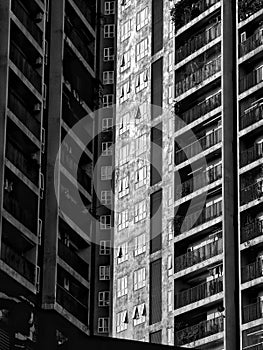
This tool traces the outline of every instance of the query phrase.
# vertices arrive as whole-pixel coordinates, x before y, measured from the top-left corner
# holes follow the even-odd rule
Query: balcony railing
[[[263,180],[259,180],[259,181],[248,186],[242,189],[241,190],[241,205],[247,204],[248,203],[254,200],[259,199],[262,197],[263,193]]]
[[[12,61],[17,67],[32,84],[38,91],[40,94],[42,91],[42,79],[41,77],[34,69],[29,63],[28,60],[21,51],[22,50],[18,49],[13,43],[10,46],[10,58]]]
[[[242,21],[253,15],[255,13],[263,8],[263,0],[239,0],[238,3],[238,7],[239,21]]]
[[[176,83],[175,89],[176,91],[176,96],[178,96],[182,94],[192,88],[199,85],[207,79],[211,77],[215,74],[221,70],[221,56],[218,56],[217,58],[212,61],[207,63],[201,68],[197,70],[193,73],[187,76],[187,77]]]
[[[203,321],[195,325],[193,325],[179,331],[175,332],[175,345],[178,346],[184,345],[198,340],[212,335],[221,332],[223,332],[224,328],[224,322],[223,317],[220,317],[212,319],[204,321]]]
[[[80,302],[64,288],[57,284],[56,295],[56,299],[59,304],[83,323],[87,325],[88,319],[88,308],[85,306]]]
[[[83,277],[87,280],[89,280],[89,264],[87,263],[82,259],[73,251],[59,240],[58,243],[58,255],[70,266]]]
[[[189,145],[177,151],[175,155],[175,161],[176,165],[177,165],[197,155],[201,152],[214,146],[222,141],[222,130],[221,128],[217,128],[215,129],[214,129],[208,134],[202,137],[196,141]]]
[[[189,124],[194,121],[205,115],[220,106],[221,106],[221,92],[220,92],[208,98],[199,104],[194,106],[194,107],[181,114],[180,115],[180,110],[178,113],[179,117],[187,124]],[[175,131],[183,127],[184,126],[177,117],[176,120]],[[176,110],[175,113],[177,114]]]
[[[82,12],[84,16],[91,25],[93,28],[95,25],[95,13],[92,9],[91,7],[95,5],[92,5],[88,2],[85,0],[74,0],[74,1],[79,8],[81,12]],[[93,3],[95,4],[95,2]]]
[[[263,44],[263,38],[259,31],[258,31],[244,41],[245,42],[240,43],[239,48],[239,53],[240,57],[241,57],[254,50]],[[263,4],[262,5],[263,7]]]
[[[29,161],[31,160],[25,156],[14,144],[9,141],[7,141],[6,148],[6,156],[9,161],[10,161],[25,175],[36,185],[38,186],[39,178],[39,171],[38,166],[35,165],[33,160]]]
[[[256,218],[253,222],[246,224],[241,228],[241,239],[242,243],[255,238],[263,234],[263,221],[261,221],[257,219]]]
[[[41,127],[40,122],[38,122],[35,118],[28,110],[22,102],[11,92],[10,93],[8,97],[8,107],[17,117],[39,140],[40,136],[40,129]]]
[[[256,145],[255,145],[245,150],[241,153],[240,163],[241,167],[245,166],[263,157],[263,155],[261,151],[261,148]]]
[[[3,242],[1,244],[1,259],[8,265],[25,278],[33,284],[35,283],[35,265],[30,262],[24,257],[16,252],[11,248]]]
[[[260,67],[260,68],[251,72],[247,74],[242,78],[240,79],[239,83],[240,89],[240,93],[242,93],[247,90],[255,86],[263,81],[263,67]]]
[[[201,247],[197,249],[195,249],[175,258],[175,272],[178,272],[182,270],[195,265],[203,261],[205,261],[222,253],[223,251],[223,243],[222,239],[218,240]]]
[[[198,285],[192,288],[183,291],[175,295],[175,309],[185,306],[203,299],[210,297],[223,291],[223,282],[222,278],[218,278]]]
[[[176,51],[176,61],[177,63],[181,61],[192,54],[193,53],[209,43],[214,40],[221,35],[221,24],[220,22],[215,24],[215,25],[199,34],[191,38],[182,46],[178,49]]]
[[[222,215],[222,201],[219,201],[207,207],[203,210],[199,216],[196,212],[187,215],[186,217],[177,215],[175,218],[175,235],[178,235],[189,230],[212,220]],[[182,228],[182,224],[185,226]],[[180,229],[183,229],[182,233]]]
[[[66,34],[72,42],[73,44],[79,51],[82,56],[92,68],[93,70],[94,66],[94,54],[88,49],[88,45],[84,43],[76,29],[75,29],[68,19],[66,19],[65,24],[65,32]]]
[[[241,130],[263,119],[263,105],[255,105],[254,107],[249,109],[250,110],[241,115],[240,120],[240,126]]]
[[[248,281],[250,281],[257,278],[261,276],[263,276],[263,267],[262,262],[263,261],[259,260],[255,262],[250,264],[243,267],[242,268],[242,274],[241,272],[242,279],[242,283],[244,283]]]
[[[24,7],[20,2],[16,0],[12,0],[12,10],[13,12],[19,20],[26,28],[41,47],[42,47],[43,39],[43,33],[40,29],[32,20],[30,15]]]
[[[31,211],[28,210],[24,208],[24,206],[9,194],[5,191],[3,205],[6,210],[15,218],[19,221],[26,227],[32,231],[34,234],[36,230],[36,219]]]
[[[251,322],[252,321],[263,317],[263,302],[259,300],[255,303],[243,307],[243,323]]]

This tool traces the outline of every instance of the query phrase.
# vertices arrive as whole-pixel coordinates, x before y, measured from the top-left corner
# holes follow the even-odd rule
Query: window
[[[145,252],[146,250],[146,238],[145,234],[142,234],[136,237],[135,238],[135,248],[134,252],[135,256],[136,256]]]
[[[98,318],[98,333],[108,333],[109,331],[109,319],[108,317],[104,317],[102,318]]]
[[[168,310],[169,312],[173,310],[173,291],[168,291]]]
[[[131,90],[130,84],[130,80],[129,80],[123,84],[120,89],[120,103],[123,103],[124,102],[129,98]]]
[[[146,269],[144,268],[142,268],[134,272],[134,290],[137,290],[144,287],[145,286],[146,276]]]
[[[115,14],[115,1],[106,1],[105,4],[104,10],[104,14],[107,15]]]
[[[121,115],[120,121],[120,125],[119,134],[121,135],[125,133],[125,132],[129,130],[130,124],[129,126],[130,116],[129,112],[127,113],[125,113],[122,117]]]
[[[100,229],[110,229],[111,227],[111,216],[109,215],[104,215],[100,217]]]
[[[167,69],[169,72],[173,70],[173,53],[172,52],[168,54],[168,69]]]
[[[103,106],[104,108],[108,107],[112,105],[114,101],[114,95],[112,94],[105,94],[107,95],[103,95]]]
[[[129,68],[131,65],[131,55],[130,50],[126,52],[125,52],[122,57],[121,61],[120,70],[122,72]]]
[[[118,215],[118,230],[121,231],[123,229],[128,227],[129,223],[129,217],[128,210],[125,210],[121,212]]]
[[[128,280],[127,276],[123,276],[125,277],[119,278],[117,280],[117,297],[120,297],[126,295],[128,292]]]
[[[112,153],[112,142],[102,142],[102,156],[107,156],[112,155],[113,151]]]
[[[136,30],[138,31],[145,26],[148,22],[148,7],[145,7],[144,9],[137,13],[136,20]]]
[[[103,291],[98,293],[98,305],[101,307],[109,306],[110,302],[110,292],[108,291]]]
[[[136,45],[136,60],[137,62],[141,59],[147,55],[148,49],[148,40],[149,39],[145,38]]]
[[[173,220],[169,220],[171,221],[168,221],[167,230],[168,228],[168,241],[172,240],[173,238],[173,232],[174,226],[173,228],[174,224],[173,226]]]
[[[110,255],[110,251],[111,241],[109,240],[101,240],[100,243],[100,247],[99,254],[102,255]]]
[[[174,31],[174,25],[172,21],[173,20],[169,20],[168,34],[169,38],[169,39],[173,37]]]
[[[140,122],[142,120],[147,117],[148,110],[148,106],[147,102],[143,102],[138,108],[138,109],[135,116],[135,122],[136,124]]]
[[[136,146],[135,145],[136,149],[136,154],[137,156],[145,152],[146,151],[147,143],[147,136],[148,135],[144,134],[140,136],[135,140]]]
[[[108,48],[104,48],[104,61],[113,61],[114,59],[114,48],[112,47],[106,47]]]
[[[214,200],[212,200],[206,203],[206,210],[205,212],[206,216],[206,220],[211,220],[221,215],[222,211],[222,198],[218,198]]]
[[[168,104],[172,104],[174,100],[174,86],[172,85],[168,87]]]
[[[168,171],[172,171],[173,167],[173,150],[171,149],[169,150],[168,151]]]
[[[173,273],[172,259],[172,255],[169,255],[167,260],[167,264],[168,276],[171,276]]]
[[[131,0],[121,0],[122,11],[123,10],[124,10],[130,6],[131,4]]]
[[[134,326],[136,326],[140,324],[145,322],[146,318],[146,307],[145,303],[142,303],[142,304],[135,306],[133,313]]]
[[[121,42],[125,40],[130,37],[131,31],[131,20],[128,20],[122,24],[121,27]]]
[[[101,180],[111,180],[112,178],[112,166],[102,166],[101,169]]]
[[[167,198],[167,202],[168,206],[172,205],[173,201],[173,189],[171,185],[169,185],[168,188]]]
[[[172,328],[168,328],[167,331],[167,344],[169,345],[173,345],[173,330]]]
[[[120,179],[119,180],[119,184],[118,188],[119,198],[121,198],[128,194],[129,192],[129,177],[130,176],[126,175]]]
[[[111,204],[112,200],[112,192],[110,191],[101,191],[101,203],[105,205],[110,204]]]
[[[124,145],[124,146],[120,148],[119,153],[119,164],[122,165],[126,163],[127,161],[128,163],[129,151],[129,144],[128,144]]]
[[[114,71],[104,71],[103,74],[103,84],[105,85],[109,84],[113,84],[114,82]]]
[[[147,166],[145,165],[139,164],[137,170],[135,172],[135,189],[137,189],[146,184],[147,176]]]
[[[207,167],[205,171],[208,184],[209,183],[211,183],[221,178],[222,176],[222,164],[221,162],[217,162],[217,163],[212,164]]]
[[[147,87],[148,83],[148,70],[144,70],[146,71],[142,72],[136,76],[136,88],[135,86],[136,93],[140,92],[142,90]]]
[[[123,262],[128,260],[128,242],[126,242],[124,243],[118,247],[117,252],[117,263],[119,264]]]
[[[106,131],[110,129],[111,127],[112,129],[113,123],[113,118],[103,118],[102,121],[102,131]]]
[[[145,217],[146,219],[146,200],[144,200],[136,204],[135,205],[135,218],[134,216],[135,223],[140,221],[144,219]]]
[[[104,25],[104,38],[114,38],[115,36],[115,24],[106,24],[108,25]]]
[[[99,266],[99,280],[109,280],[110,278],[110,266]]]
[[[126,330],[128,327],[128,315],[126,310],[124,311],[120,311],[122,312],[117,313],[117,322],[116,329],[117,333]]]

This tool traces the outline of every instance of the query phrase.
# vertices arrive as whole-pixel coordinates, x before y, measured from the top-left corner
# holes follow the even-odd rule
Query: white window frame
[[[145,233],[144,233],[135,237],[135,244],[134,255],[137,256],[146,252],[146,237]]]
[[[99,266],[99,280],[110,280],[110,266],[108,265],[103,265]]]
[[[110,253],[111,241],[109,240],[101,240],[100,242],[100,246],[99,255],[110,255]]]
[[[101,198],[100,200],[101,204],[107,205],[112,204],[112,191],[110,190],[102,190],[101,193]]]
[[[144,27],[144,26],[148,24],[149,19],[148,18],[148,7],[146,7],[144,8],[136,14],[136,30],[138,31]]]
[[[127,132],[128,130],[129,132],[130,124],[130,113],[128,112],[126,113],[125,114],[121,116],[120,120],[119,135],[121,135]]]
[[[173,311],[173,291],[168,291],[167,295],[167,299],[168,311],[169,312]]]
[[[171,52],[168,54],[167,61],[168,65],[167,66],[167,71],[170,72],[173,70],[174,57],[173,52]]]
[[[127,294],[128,292],[128,276],[126,275],[122,277],[117,279],[117,297],[121,297]]]
[[[135,204],[134,209],[134,219],[135,223],[136,223],[146,218],[147,214],[146,207],[146,200],[143,200]]]
[[[122,210],[124,211],[118,213],[118,222],[117,227],[118,231],[120,231],[128,227],[129,225],[129,213],[127,208],[126,210]]]
[[[137,93],[141,91],[148,86],[148,71],[147,69],[137,75],[136,78],[135,92]]]
[[[131,88],[131,86],[130,79],[124,83],[120,88],[120,103],[122,103],[128,100],[130,96]]]
[[[113,118],[103,118],[102,121],[102,131],[106,131],[110,129],[111,127],[112,129],[113,123]]]
[[[125,71],[126,69],[130,68],[131,64],[131,51],[129,50],[125,52],[124,53],[121,60],[120,71],[121,73]]]
[[[106,94],[104,95],[103,96],[103,108],[106,108],[113,105],[114,101],[114,94]]]
[[[129,158],[129,148],[130,150],[129,144],[127,144],[123,146],[119,149],[119,165],[123,165],[128,162]]]
[[[168,276],[172,276],[173,274],[173,256],[171,255],[169,255],[167,259],[167,266]]]
[[[98,318],[98,333],[108,333],[109,331],[109,317],[102,317]]]
[[[110,15],[115,14],[115,1],[106,1],[104,5],[104,15]]]
[[[123,22],[123,24],[121,26],[121,34],[120,38],[121,42],[122,42],[130,37],[131,33],[131,19],[126,20],[128,21]]]
[[[167,188],[167,202],[168,206],[172,205],[173,203],[173,186],[171,185],[170,184]]]
[[[124,242],[124,243],[120,245],[117,249],[117,264],[119,264],[123,263],[123,262],[128,260],[128,242]],[[120,257],[119,258],[121,252],[122,256]]]
[[[104,156],[111,156],[113,153],[112,147],[113,148],[112,142],[102,142],[102,151],[101,155]]]
[[[168,102],[169,106],[171,104],[173,104],[174,100],[174,85],[170,85],[168,88]]]
[[[135,139],[135,146],[136,152],[136,156],[143,154],[147,149],[147,134],[145,133],[139,136],[139,137]]]
[[[172,328],[168,328],[167,331],[167,345],[173,345],[174,341],[173,340],[173,330]]]
[[[148,111],[148,104],[145,100],[143,103],[141,103],[136,112],[135,119],[135,124],[137,124],[147,117]]]
[[[102,230],[111,229],[111,215],[104,215],[100,216],[100,229]]]
[[[99,292],[98,293],[98,306],[101,307],[108,307],[110,304],[110,291],[101,291]]]
[[[134,326],[140,325],[146,321],[146,307],[145,302],[134,307],[133,314],[133,318]]]
[[[173,220],[169,220],[167,224],[168,237],[168,241],[171,241],[173,239],[174,235],[174,225]]]
[[[112,178],[112,167],[111,165],[109,166],[101,166],[101,179],[102,181],[111,180]]]
[[[121,0],[121,10],[123,11],[127,9],[131,4],[131,0]]]
[[[134,272],[134,277],[133,281],[134,285],[134,290],[137,290],[142,288],[145,287],[146,283],[146,268],[144,267],[139,269],[135,271]]]
[[[115,84],[114,83],[114,71],[104,71],[103,74],[103,85]]]
[[[121,198],[128,194],[129,194],[130,190],[129,185],[129,175],[127,174],[126,173],[123,177],[118,180],[118,194],[119,198]]]
[[[115,36],[115,24],[105,24],[104,27],[104,36],[105,40],[107,38],[114,38]]]
[[[120,311],[122,312],[117,313],[116,318],[116,331],[117,333],[121,332],[125,330],[127,330],[128,326],[127,319],[128,319],[128,315],[127,310]]]
[[[135,189],[137,189],[145,185],[147,181],[147,165],[141,164],[139,164],[135,172]]]
[[[114,61],[114,47],[105,47],[104,50],[104,60],[105,62],[110,61]]]
[[[148,38],[145,38],[142,40],[137,44],[136,45],[136,60],[137,62],[141,60],[143,58],[148,54]]]

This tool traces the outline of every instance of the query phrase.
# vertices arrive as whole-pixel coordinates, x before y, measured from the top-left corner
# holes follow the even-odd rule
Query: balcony
[[[42,47],[43,39],[43,34],[39,27],[32,21],[32,17],[21,3],[17,0],[12,0],[12,10],[15,15],[24,26],[29,32],[39,45]]]
[[[210,28],[195,36],[190,38],[185,44],[178,49],[176,51],[176,63],[177,63],[183,60],[190,55],[209,43],[214,40],[221,35],[221,23],[219,22]]]
[[[263,269],[262,262],[263,261],[259,260],[255,262],[250,264],[243,267],[242,268],[241,273],[242,283],[244,283],[250,281],[259,277],[263,276]]]
[[[240,163],[241,167],[243,167],[257,160],[262,158],[263,156],[261,149],[258,145],[255,145],[251,147],[242,152],[241,153]]]
[[[209,8],[221,0],[199,0],[197,1],[191,1],[186,5],[184,1],[180,1],[179,3],[175,4],[171,11],[171,13],[172,19],[175,25],[175,31],[177,31],[182,27],[198,16]],[[191,5],[194,3],[194,6]]]
[[[6,146],[6,155],[7,159],[11,162],[29,179],[37,186],[38,186],[39,178],[39,170],[38,166],[34,163],[34,161],[24,155],[14,144],[9,141],[7,141]]]
[[[241,228],[241,242],[243,243],[249,240],[253,239],[262,235],[263,231],[263,221],[261,221],[257,219],[256,218],[253,222],[246,224]]]
[[[18,99],[16,95],[11,92],[10,91],[8,98],[8,107],[12,113],[14,113],[19,120],[39,139],[40,137],[40,132],[41,124],[35,118],[28,110],[26,106]]]
[[[251,108],[246,112],[240,116],[240,126],[241,130],[249,126],[254,124],[263,119],[263,105],[257,105],[257,104]]]
[[[175,89],[176,93],[176,96],[179,96],[192,88],[197,86],[202,83],[207,79],[211,77],[215,74],[221,70],[221,56],[218,56],[217,58],[212,61],[207,63],[201,68],[197,70],[193,73],[189,75],[184,79],[176,83]]]
[[[242,21],[248,18],[258,11],[262,9],[263,7],[263,0],[239,0],[238,3],[238,9],[239,21]]]
[[[259,180],[259,181],[252,184],[248,186],[243,188],[241,191],[241,205],[244,205],[250,202],[261,198],[263,194],[263,180]]]
[[[65,289],[58,284],[57,283],[56,294],[56,299],[59,304],[84,324],[87,325],[88,321],[88,308],[79,301]]]
[[[206,135],[202,137],[201,138],[180,150],[176,151],[175,157],[175,161],[176,165],[180,165],[179,164],[184,162],[206,150],[214,146],[222,141],[222,129],[220,128],[215,128],[210,132]]]
[[[59,240],[58,243],[58,254],[60,258],[61,258],[70,266],[83,277],[88,281],[89,279],[89,264],[87,263],[77,255],[77,253],[72,250],[64,244]]]
[[[186,111],[181,114],[179,109],[178,114],[176,110],[177,106],[175,106],[175,113],[187,124],[189,124],[210,112],[216,108],[221,106],[221,92],[219,92],[196,105],[190,109]],[[180,123],[180,119],[179,121],[177,117],[176,119],[175,127],[175,131],[183,127],[185,123]]]
[[[239,44],[239,53],[240,57],[241,57],[247,54],[263,44],[263,38],[259,31],[258,31],[248,38],[243,42]],[[263,4],[262,5],[263,7]]]
[[[4,262],[21,275],[33,284],[35,283],[35,265],[30,262],[24,257],[16,252],[10,247],[3,242],[1,244],[1,258]]]
[[[251,72],[247,74],[242,78],[240,79],[239,83],[239,87],[240,93],[242,93],[251,88],[255,86],[263,81],[263,67],[261,67],[256,70],[254,70]]]
[[[222,215],[222,201],[221,201],[214,203],[203,210],[199,216],[198,216],[197,212],[192,213],[187,215],[186,217],[177,215],[175,218],[175,235],[180,235],[180,234],[188,231],[191,229],[217,218]],[[181,231],[182,227],[181,226],[183,222],[184,227],[182,233]]]
[[[175,258],[175,272],[178,272],[185,269],[207,260],[220,254],[223,252],[223,243],[222,238],[218,240],[213,242],[194,250],[187,252],[187,253]]]
[[[224,321],[223,317],[219,317],[212,319],[200,322],[200,323],[188,327],[179,331],[175,332],[175,344],[173,345],[180,346],[194,342],[203,338],[216,334],[220,332],[223,332],[224,328]]]
[[[86,0],[74,0],[75,3],[78,7],[84,16],[93,28],[95,27],[95,23],[96,15],[95,11],[91,10],[93,6],[95,10],[95,4],[94,0],[92,5],[91,3],[92,1],[87,2]]]
[[[243,323],[247,323],[263,317],[263,308],[262,301],[258,300],[257,302],[243,307],[242,313],[243,315]]]

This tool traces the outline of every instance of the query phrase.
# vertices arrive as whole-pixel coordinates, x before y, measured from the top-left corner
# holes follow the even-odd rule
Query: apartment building
[[[118,13],[116,104],[116,136],[115,165],[119,175],[115,182],[115,211],[114,244],[115,250],[113,278],[113,335],[117,337],[202,349],[262,349],[262,249],[261,245],[262,225],[262,185],[262,128],[261,124],[262,108],[262,1],[235,1],[206,0],[192,1],[128,0],[119,2]],[[236,22],[231,13],[238,14]]]

